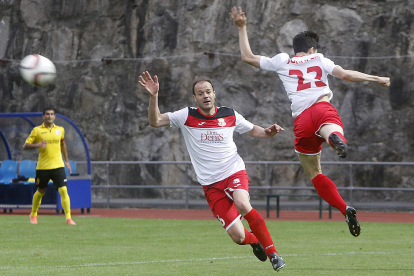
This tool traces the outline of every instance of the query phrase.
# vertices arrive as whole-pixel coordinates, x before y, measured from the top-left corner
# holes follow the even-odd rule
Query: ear
[[[316,53],[314,47],[312,47],[308,50],[308,54],[312,54]]]
[[[195,95],[193,93],[193,99],[196,103],[197,102],[196,99]]]

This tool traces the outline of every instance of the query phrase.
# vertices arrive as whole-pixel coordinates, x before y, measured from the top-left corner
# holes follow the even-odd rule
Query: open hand
[[[286,131],[283,128],[276,124],[274,124],[269,127],[264,129],[265,133],[269,136],[273,136],[282,131]]]
[[[151,96],[154,96],[158,94],[159,88],[158,78],[155,74],[154,79],[154,81],[148,71],[146,71],[142,73],[142,76],[140,76],[139,84],[143,87],[149,92]]]
[[[237,7],[233,7],[231,10],[231,11],[230,15],[234,22],[238,27],[242,27],[246,26],[247,22],[247,19],[244,12],[242,11],[241,7],[235,8]]]

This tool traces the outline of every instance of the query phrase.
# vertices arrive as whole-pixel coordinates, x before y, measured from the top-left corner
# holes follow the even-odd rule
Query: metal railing
[[[193,186],[189,185],[190,179],[188,172],[191,167],[191,161],[92,161],[92,165],[106,165],[106,185],[92,185],[92,189],[106,189],[107,209],[110,205],[110,189],[147,189],[151,188],[156,189],[185,189],[185,207],[188,208],[189,204],[189,189],[202,189],[201,185],[197,186]],[[186,178],[185,185],[170,186],[160,185],[111,185],[109,179],[110,175],[109,170],[109,165],[138,165],[136,164],[147,165],[186,165],[185,174]],[[348,165],[349,182],[348,187],[336,187],[340,190],[349,190],[349,201],[352,206],[353,202],[353,191],[391,191],[414,192],[414,188],[398,188],[376,187],[354,187],[353,174],[353,167],[362,165],[385,166],[414,166],[414,162],[370,162],[348,161],[321,161],[322,165]],[[264,166],[265,172],[264,186],[249,186],[249,190],[265,190],[268,195],[275,190],[315,190],[311,187],[270,186],[270,176],[269,165],[300,165],[300,161],[245,161],[245,165],[259,165]]]

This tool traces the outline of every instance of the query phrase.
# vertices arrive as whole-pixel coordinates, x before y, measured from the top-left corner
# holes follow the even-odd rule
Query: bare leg
[[[320,163],[321,154],[314,155],[310,155],[298,154],[299,161],[300,161],[305,173],[308,177],[308,178],[312,180],[315,177],[320,174],[322,174],[322,171]]]
[[[319,132],[319,135],[323,137],[326,141],[327,143],[329,140],[329,136],[334,132],[339,132],[343,135],[344,133],[342,127],[338,126],[340,125],[332,124],[326,124],[324,125],[323,125]]]
[[[251,207],[249,196],[247,192],[238,190],[240,191],[234,191],[233,194],[234,204],[235,202],[236,207],[240,214],[244,217],[246,214],[252,210],[252,205]]]
[[[242,244],[245,239],[245,230],[243,225],[241,221],[239,220],[237,220],[228,230],[227,232],[232,239],[236,244]]]
[[[241,191],[237,191],[233,192],[233,199],[235,203],[236,207],[240,214],[244,217],[246,214],[252,210],[252,207],[249,200],[249,196],[247,192]],[[228,233],[235,243],[240,244],[244,241],[245,237],[245,230],[243,225],[241,221],[239,220],[231,226],[228,230]]]
[[[249,200],[249,196],[247,192],[241,191],[236,191],[234,192],[233,193],[233,199],[237,209],[239,212],[243,217],[249,212],[252,210],[252,207]],[[245,229],[241,221],[237,220],[228,230],[228,233],[235,243],[239,244],[243,243],[243,242],[245,238]]]

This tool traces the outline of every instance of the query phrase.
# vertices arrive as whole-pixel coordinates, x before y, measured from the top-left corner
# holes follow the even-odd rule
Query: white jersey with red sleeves
[[[208,185],[222,180],[241,170],[245,170],[245,165],[242,159],[237,152],[237,148],[233,140],[233,133],[236,131],[241,134],[252,130],[254,125],[248,121],[241,115],[231,108],[223,107],[216,108],[215,114],[211,116],[205,116],[201,114],[197,108],[188,107],[172,113],[167,113],[170,121],[170,126],[180,127],[198,180],[201,185]]]
[[[333,70],[336,65],[329,59],[324,57],[323,54],[318,53],[300,57],[289,58],[289,55],[285,53],[281,53],[271,58],[261,56],[260,67],[265,70],[277,72],[282,81],[288,96],[291,103],[292,117],[296,117],[305,110],[318,101],[319,98],[325,95],[329,96],[330,101],[332,97],[332,92],[329,87],[327,75],[332,73]]]

